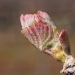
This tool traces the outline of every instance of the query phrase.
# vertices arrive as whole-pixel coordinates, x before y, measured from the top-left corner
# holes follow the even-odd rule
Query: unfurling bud
[[[20,20],[21,20],[22,30],[21,32],[27,37],[25,38],[29,38],[27,39],[40,50],[43,51],[44,49],[44,47],[48,41],[50,41],[53,37],[53,32],[56,27],[53,25],[52,21],[50,21],[50,19],[48,15],[49,14],[47,14],[44,12],[38,11],[38,13],[36,14],[28,14],[24,16],[25,15],[21,15]]]
[[[35,14],[28,14],[24,15],[22,14],[20,18],[21,23],[22,27],[22,30],[21,31],[24,36],[37,48],[41,51],[47,54],[52,56],[53,57],[57,60],[63,63],[64,63],[63,69],[64,70],[60,71],[66,73],[69,72],[71,71],[67,68],[70,64],[71,65],[72,63],[72,67],[74,64],[75,66],[75,60],[71,60],[72,58],[75,59],[71,56],[70,55],[70,46],[68,38],[67,31],[65,29],[61,30],[58,30],[51,20],[48,14],[44,12],[40,11],[39,11]],[[74,63],[71,62],[69,61],[73,61]]]

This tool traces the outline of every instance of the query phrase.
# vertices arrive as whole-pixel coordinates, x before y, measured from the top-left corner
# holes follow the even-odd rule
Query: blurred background
[[[35,13],[39,10],[43,11],[48,13],[52,19],[52,20],[56,26],[60,29],[66,28],[68,33],[71,47],[71,51],[74,56],[75,56],[75,0],[0,0],[0,75],[64,75],[59,73],[59,72],[62,68],[62,64],[61,63],[56,61],[51,57],[41,52],[32,45],[21,33],[21,32],[20,15],[23,14],[31,13]]]

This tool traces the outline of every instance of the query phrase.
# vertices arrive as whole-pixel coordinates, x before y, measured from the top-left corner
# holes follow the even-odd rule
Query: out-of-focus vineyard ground
[[[66,28],[68,33],[71,47],[71,51],[74,56],[75,56],[75,0],[0,0],[0,75],[57,75],[61,74],[58,72],[62,69],[62,65],[61,63],[56,61],[51,57],[41,52],[32,45],[21,33],[21,32],[20,15],[22,14],[31,13],[35,13],[39,10],[44,11],[48,13],[52,19],[52,20],[56,26],[60,29]]]

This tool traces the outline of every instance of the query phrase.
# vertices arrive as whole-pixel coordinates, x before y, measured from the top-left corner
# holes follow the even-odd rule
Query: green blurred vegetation
[[[0,75],[57,75],[61,74],[58,72],[62,69],[62,65],[61,63],[56,61],[51,57],[41,52],[32,45],[21,33],[21,27],[19,18],[22,13],[24,14],[29,13],[35,13],[39,10],[44,11],[48,13],[52,19],[52,20],[56,26],[60,29],[66,28],[68,33],[71,47],[71,51],[74,56],[75,54],[75,36],[75,0],[0,0]]]

